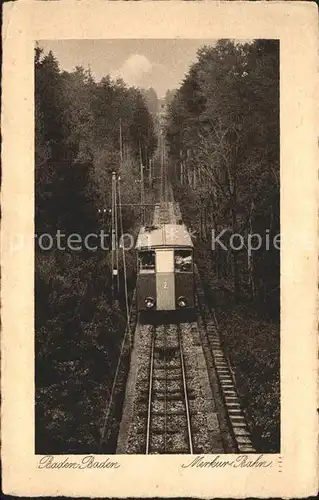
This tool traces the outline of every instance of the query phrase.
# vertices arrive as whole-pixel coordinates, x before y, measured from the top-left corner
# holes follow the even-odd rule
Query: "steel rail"
[[[167,340],[168,328],[166,328],[164,332],[164,360],[165,366],[165,388],[164,399],[165,397],[164,404],[164,451],[166,454],[167,448],[167,412],[168,408],[167,395],[168,384],[167,377]]]
[[[180,355],[182,371],[182,372],[184,395],[186,413],[187,425],[188,436],[189,442],[190,454],[193,454],[193,444],[192,437],[191,424],[190,417],[189,404],[187,388],[186,381],[186,374],[184,361],[183,346],[181,333],[179,325],[178,327],[178,333],[180,349]]]
[[[147,426],[146,433],[146,449],[145,453],[149,455],[150,443],[150,439],[151,417],[152,402],[153,382],[153,377],[154,359],[155,337],[156,328],[153,331],[151,350],[150,365],[149,387],[148,404]]]

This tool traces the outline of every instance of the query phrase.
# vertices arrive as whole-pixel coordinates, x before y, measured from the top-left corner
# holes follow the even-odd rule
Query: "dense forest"
[[[279,381],[280,253],[273,242],[280,230],[279,99],[279,41],[261,40],[241,44],[222,39],[215,45],[201,47],[179,89],[167,91],[165,99],[159,100],[154,89],[137,89],[107,75],[96,83],[89,70],[77,66],[72,72],[62,71],[53,53],[45,54],[38,45],[35,50],[35,227],[38,238],[43,232],[55,239],[57,232],[84,235],[110,229],[111,175],[113,171],[120,175],[122,196],[126,205],[140,200],[140,165],[158,161],[157,140],[160,119],[165,121],[169,171],[173,183],[175,200],[180,203],[183,219],[195,236],[196,261],[224,343],[236,372],[237,385],[243,405],[248,409],[255,440],[262,451],[278,451],[280,423],[280,385]],[[123,262],[120,258],[120,293],[115,304],[111,296],[111,255],[103,250],[42,250],[36,245],[35,259],[36,401],[36,453],[98,453],[106,401],[108,401],[126,321],[123,287]],[[123,230],[135,235],[141,222],[139,208],[123,205]],[[133,251],[126,251],[129,294],[133,291],[135,283],[135,256]],[[263,240],[259,249],[249,251],[248,239],[251,234],[259,234]],[[217,244],[212,248],[212,230],[227,248]],[[154,189],[146,191],[146,201],[155,202]],[[234,233],[238,235],[233,248],[229,244]]]
[[[176,176],[182,185],[190,186],[195,194],[199,211],[200,235],[208,239],[209,228],[213,229],[216,235],[227,228],[234,234],[240,234],[247,237],[248,233],[262,235],[264,242],[260,249],[249,253],[247,246],[240,251],[233,250],[230,262],[226,262],[221,254],[225,251],[221,245],[216,245],[215,268],[218,277],[226,277],[232,272],[234,292],[238,296],[242,287],[249,291],[254,301],[265,305],[278,315],[279,295],[279,253],[272,240],[279,232],[279,61],[278,53],[279,45],[277,41],[259,41],[252,44],[235,44],[230,41],[221,41],[214,47],[203,47],[198,54],[198,61],[193,65],[169,108],[168,138],[170,146],[170,155],[176,171]],[[270,248],[266,248],[266,234],[269,234]],[[257,239],[251,243],[257,247]],[[234,246],[241,246],[238,240]]]
[[[112,170],[121,175],[122,197],[126,204],[139,201],[140,189],[135,180],[139,178],[140,161],[147,165],[157,145],[153,119],[145,99],[138,89],[127,87],[122,80],[112,81],[108,75],[96,84],[88,70],[78,67],[72,72],[61,71],[52,51],[45,55],[39,45],[35,50],[35,225],[37,237],[44,233],[55,237],[58,231],[66,235],[97,233],[102,229],[108,232],[110,226],[111,184]],[[67,449],[71,452],[96,451],[104,408],[110,389],[126,320],[124,303],[112,304],[111,289],[111,266],[109,253],[101,250],[58,251],[55,244],[51,250],[44,251],[36,244],[35,280],[36,292],[35,317],[36,341],[36,409],[37,426],[36,443],[37,451],[57,453]],[[140,212],[133,207],[126,205],[123,209],[123,229],[134,234],[140,223]],[[129,291],[134,285],[135,253],[126,252]],[[123,263],[120,258],[120,271]],[[121,291],[123,286],[121,273]]]
[[[238,387],[242,389],[243,399],[252,412],[256,437],[268,451],[279,448],[279,351],[280,281],[280,260],[279,243],[280,221],[279,108],[279,42],[275,40],[260,40],[249,43],[238,43],[228,40],[220,40],[215,46],[203,46],[198,52],[197,61],[193,63],[180,88],[176,91],[168,104],[167,135],[170,162],[175,184],[175,196],[181,205],[183,217],[196,235],[197,261],[215,309],[229,354],[237,369]],[[251,240],[251,247],[261,246],[253,251],[249,246],[248,237],[257,234]],[[212,238],[221,234],[221,245]],[[232,235],[239,235],[231,241]]]

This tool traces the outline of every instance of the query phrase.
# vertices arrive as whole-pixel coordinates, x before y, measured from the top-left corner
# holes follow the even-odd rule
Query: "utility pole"
[[[119,262],[118,241],[118,211],[117,190],[117,179],[115,176],[115,190],[114,188],[115,195],[114,200],[115,198],[114,204],[115,202],[115,239],[116,259],[116,266],[117,274],[116,272],[117,282],[117,292],[119,293],[120,284],[119,283]]]
[[[141,187],[140,185],[141,191],[141,222],[144,227],[145,224],[145,202],[144,183],[144,167],[142,161],[142,155],[141,144],[139,145],[140,161],[140,179]]]
[[[112,301],[114,298],[114,277],[116,273],[115,272],[114,260],[115,254],[115,219],[114,221],[115,216],[114,195],[115,173],[114,171],[112,174],[112,179],[111,183],[112,189],[111,194],[112,192],[111,201],[111,257],[112,275],[111,279],[112,297]]]
[[[111,221],[112,247],[112,297],[114,298],[115,292],[114,294],[115,285],[114,281],[116,276],[117,292],[119,292],[119,281],[118,248],[118,228],[117,205],[117,183],[116,174],[114,171],[112,174],[112,198]]]
[[[165,202],[167,202],[167,164],[166,160],[165,143],[165,137],[163,137],[163,153],[164,161],[163,159],[164,169],[164,194]]]
[[[180,151],[180,183],[183,184],[183,154],[181,148]]]
[[[119,125],[120,129],[119,134],[120,132],[120,164],[122,167],[123,159],[123,145],[122,130],[122,126],[121,117],[119,123],[121,124]]]
[[[161,160],[161,183],[160,188],[161,200],[163,203],[164,199],[164,196],[163,181],[164,160],[163,149],[163,145],[162,130],[160,130],[160,142]]]
[[[163,145],[164,163],[164,171],[165,177],[164,175],[165,183],[165,201],[168,202],[168,173],[166,157],[166,152],[165,135],[164,138]]]
[[[152,181],[152,159],[149,159],[149,186],[151,189]]]
[[[141,216],[142,224],[144,227],[145,223],[145,202],[144,183],[144,167],[141,161],[140,166],[140,170],[141,188]]]

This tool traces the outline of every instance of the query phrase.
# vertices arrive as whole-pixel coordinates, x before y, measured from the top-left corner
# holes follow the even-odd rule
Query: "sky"
[[[77,66],[83,66],[85,70],[90,66],[92,75],[96,81],[109,74],[114,78],[121,77],[128,85],[145,88],[153,87],[160,98],[164,97],[167,89],[174,89],[179,87],[191,64],[196,61],[197,49],[204,45],[214,45],[216,40],[202,40],[162,39],[158,40],[144,39],[117,39],[115,40],[51,40],[39,41],[39,46],[43,48],[46,54],[50,49],[57,59],[62,70],[71,71]]]

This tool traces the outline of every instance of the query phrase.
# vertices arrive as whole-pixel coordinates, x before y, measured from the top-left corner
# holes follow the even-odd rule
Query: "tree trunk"
[[[249,256],[248,248],[247,248],[248,270],[248,281],[249,285],[250,285],[252,298],[253,302],[255,302],[256,296],[255,277],[255,273],[254,258],[252,253],[251,252]],[[252,216],[254,207],[253,200],[251,203],[249,222],[249,229],[251,235],[253,233],[252,224]]]
[[[232,229],[232,235],[237,234],[237,219],[236,215],[237,201],[236,171],[236,166],[234,161],[232,164],[227,164],[227,173],[229,186],[229,190],[231,199],[231,207]],[[232,249],[233,263],[233,274],[234,292],[234,296],[236,303],[239,298],[239,280],[238,257],[237,250]]]
[[[237,302],[239,298],[239,280],[238,259],[237,250],[232,250],[233,258],[233,265],[234,287],[234,293],[235,301]],[[236,210],[234,204],[231,210],[232,216],[232,233],[235,234],[237,233],[237,227]]]
[[[215,250],[212,250],[212,252],[215,258],[215,266],[216,276],[218,280],[220,277],[220,263],[219,252],[219,248],[218,244],[215,248]],[[214,233],[216,236],[217,230],[217,228],[216,215],[214,211],[213,214],[212,218],[213,218]]]
[[[203,231],[204,229],[204,237],[205,243],[207,240],[207,212],[206,203],[204,206],[203,212],[204,226]]]

